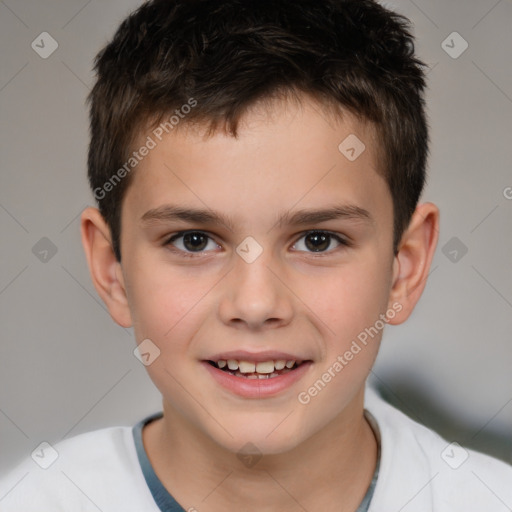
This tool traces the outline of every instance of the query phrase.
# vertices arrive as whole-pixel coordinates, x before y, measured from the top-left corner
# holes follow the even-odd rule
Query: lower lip
[[[201,361],[205,368],[219,384],[233,393],[246,398],[264,398],[273,396],[290,387],[304,376],[312,364],[312,361],[304,362],[295,369],[282,375],[276,377],[264,379],[250,379],[243,377],[237,377],[215,367],[206,361]]]

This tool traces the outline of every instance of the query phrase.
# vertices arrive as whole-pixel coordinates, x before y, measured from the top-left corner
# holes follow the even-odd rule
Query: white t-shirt
[[[49,446],[43,446],[0,480],[0,512],[166,512],[183,510],[166,491],[153,472],[140,441],[140,433],[143,423],[158,415],[154,415],[139,423],[138,438],[135,427],[113,427],[82,434]],[[368,512],[510,512],[512,508],[512,466],[482,454],[449,443],[427,428],[415,422],[385,402],[370,389],[366,393],[365,408],[376,422],[379,431],[381,455],[378,474]],[[46,469],[40,467],[52,464]]]

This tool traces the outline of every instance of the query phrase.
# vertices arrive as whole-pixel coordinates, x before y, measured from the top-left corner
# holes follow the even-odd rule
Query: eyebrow
[[[284,212],[280,214],[274,226],[281,227],[285,225],[294,226],[313,224],[339,219],[344,219],[354,221],[361,221],[368,224],[374,224],[374,219],[368,210],[362,208],[356,205],[345,204],[319,209],[302,209],[293,213],[289,211]],[[189,208],[171,205],[165,205],[149,210],[143,214],[140,220],[144,224],[149,224],[174,221],[178,220],[190,223],[201,224],[210,224],[228,227],[229,230],[234,231],[234,223],[232,218],[208,209]]]

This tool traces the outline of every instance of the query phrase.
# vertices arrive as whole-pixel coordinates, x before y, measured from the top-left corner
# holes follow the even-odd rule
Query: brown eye
[[[307,248],[313,251],[322,251],[327,250],[331,242],[331,237],[329,234],[321,233],[312,233],[307,235],[305,239]]]
[[[200,251],[206,247],[208,239],[208,237],[201,233],[194,232],[192,233],[188,233],[183,236],[183,244],[186,249],[192,251]]]
[[[303,242],[306,252],[320,253],[331,252],[341,245],[348,246],[349,244],[343,239],[335,234],[324,231],[312,231],[303,235],[304,243]],[[332,249],[333,241],[337,244]],[[295,246],[300,245],[300,242],[296,242]],[[333,250],[326,250],[330,248]],[[304,249],[297,249],[302,251]]]
[[[177,250],[177,252],[181,252],[188,256],[192,253],[201,253],[207,248],[209,243],[211,243],[213,247],[209,249],[214,249],[219,246],[205,233],[198,231],[189,231],[187,232],[181,232],[174,235],[167,240],[164,245],[173,245]]]

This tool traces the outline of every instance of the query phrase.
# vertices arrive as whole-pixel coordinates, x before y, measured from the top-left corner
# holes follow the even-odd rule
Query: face
[[[336,121],[310,99],[301,104],[274,103],[271,114],[262,108],[252,110],[242,121],[237,139],[220,131],[207,138],[199,127],[186,126],[162,138],[139,165],[123,202],[121,247],[123,280],[137,343],[150,339],[151,363],[146,368],[164,398],[165,414],[234,452],[249,441],[263,453],[283,453],[333,425],[349,422],[377,353],[385,317],[393,307],[390,301],[393,269],[392,236],[393,232],[392,199],[385,181],[376,171],[376,145],[371,129],[348,115]],[[348,136],[355,135],[366,147],[355,160],[360,146],[337,148]]]

